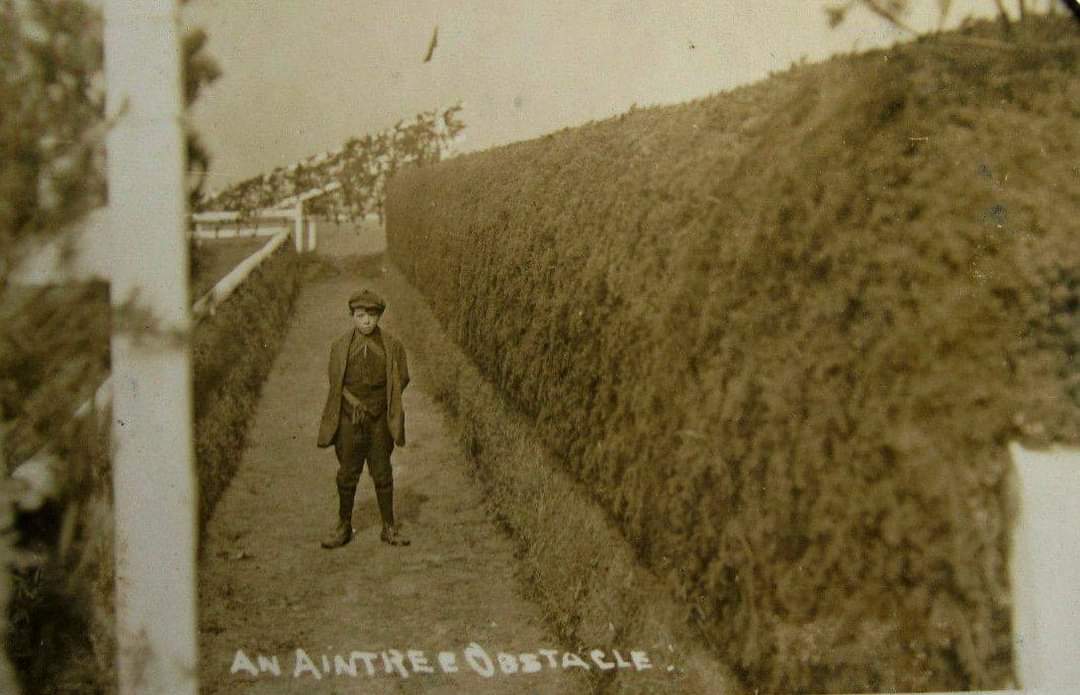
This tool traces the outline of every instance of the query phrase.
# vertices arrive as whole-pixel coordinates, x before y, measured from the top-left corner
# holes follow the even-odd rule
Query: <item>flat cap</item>
[[[348,305],[351,312],[360,307],[376,310],[381,313],[385,310],[385,302],[380,296],[370,289],[363,289],[354,293],[349,299]]]

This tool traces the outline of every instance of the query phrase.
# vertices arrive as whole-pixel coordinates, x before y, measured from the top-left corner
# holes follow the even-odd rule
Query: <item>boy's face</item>
[[[377,310],[363,307],[358,307],[353,310],[352,316],[355,326],[363,335],[368,335],[372,333],[378,324],[381,315]]]

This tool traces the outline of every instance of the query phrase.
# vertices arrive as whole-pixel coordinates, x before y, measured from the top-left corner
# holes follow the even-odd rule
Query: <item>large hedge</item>
[[[618,522],[643,557],[691,607],[710,645],[752,686],[769,691],[995,688],[1012,677],[1007,545],[1010,514],[1008,440],[1080,441],[1080,378],[1074,360],[1080,338],[1080,193],[1075,167],[1080,148],[1080,50],[1071,26],[1046,21],[1018,28],[1013,47],[949,36],[792,70],[756,85],[683,105],[646,110],[404,173],[390,185],[387,214],[390,254],[477,365],[534,421],[545,440]]]

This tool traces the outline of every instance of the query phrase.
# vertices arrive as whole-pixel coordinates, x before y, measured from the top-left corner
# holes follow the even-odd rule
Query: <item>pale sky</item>
[[[835,53],[891,44],[904,36],[864,11],[856,12],[837,30],[828,29],[821,0],[692,0],[664,2],[617,0],[234,0],[191,0],[184,11],[185,21],[209,31],[209,50],[223,68],[223,77],[202,95],[192,119],[215,157],[208,184],[214,188],[341,145],[348,138],[388,128],[399,119],[461,101],[466,129],[462,150],[469,151],[536,137],[548,132],[623,113],[632,105],[674,104],[766,78],[769,72],[783,70],[802,57],[815,62]],[[967,14],[992,10],[990,0],[956,0],[952,14],[953,24]],[[936,25],[933,0],[913,0],[922,11],[909,20],[920,29]],[[422,63],[434,26],[439,26],[438,45],[430,63]]]

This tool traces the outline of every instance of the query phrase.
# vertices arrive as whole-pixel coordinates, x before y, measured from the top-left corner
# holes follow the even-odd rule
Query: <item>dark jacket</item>
[[[386,354],[387,390],[387,423],[395,444],[405,446],[405,426],[402,393],[409,382],[409,377],[406,354],[403,346],[394,336],[379,328]],[[331,347],[328,372],[329,392],[320,423],[317,445],[322,448],[332,446],[337,432],[342,404],[342,391],[350,343],[356,329],[351,329],[333,342]]]

